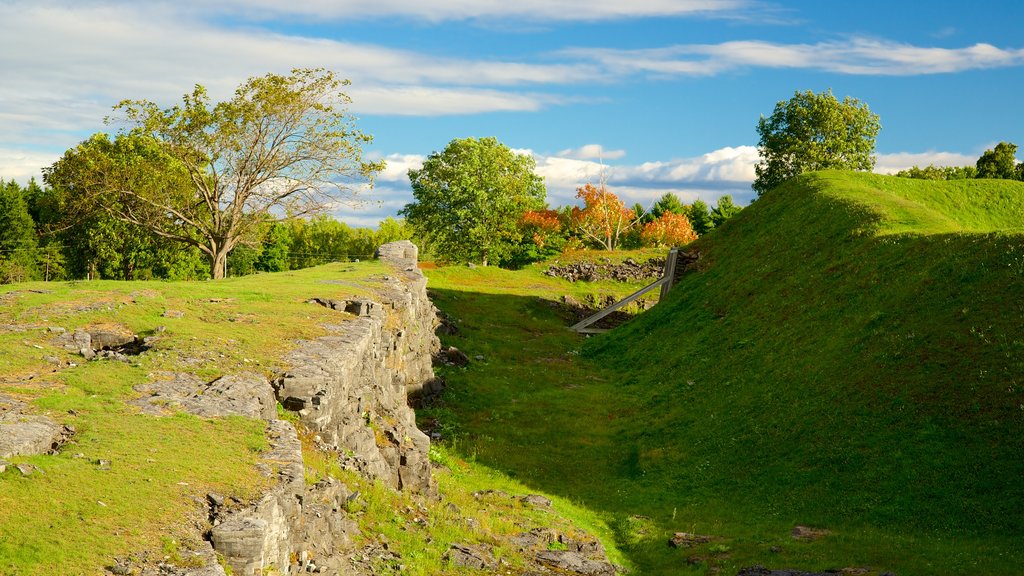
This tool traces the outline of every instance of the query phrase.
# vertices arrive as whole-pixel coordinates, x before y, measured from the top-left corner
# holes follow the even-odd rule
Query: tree
[[[657,219],[646,224],[641,231],[640,237],[643,244],[649,246],[680,246],[696,240],[698,236],[686,216],[674,212],[666,211]]]
[[[113,140],[99,133],[67,153],[44,173],[48,184],[67,188],[81,209],[103,209],[118,218],[144,228],[161,237],[196,247],[207,256],[212,278],[222,278],[228,253],[244,239],[250,238],[264,222],[322,213],[334,202],[352,198],[355,183],[370,180],[383,164],[362,161],[362,147],[372,138],[358,131],[343,107],[351,101],[340,89],[349,83],[322,69],[293,70],[290,76],[273,74],[249,79],[237,89],[232,100],[212,104],[202,85],[185,95],[181,105],[162,110],[154,102],[125,100],[116,106],[130,129],[121,131]]]
[[[761,159],[755,167],[756,177],[752,187],[760,195],[792,177],[807,171],[834,169],[870,171],[875,165],[875,140],[880,128],[879,117],[871,112],[867,105],[849,96],[839,103],[830,90],[819,94],[810,91],[796,92],[790,100],[777,102],[771,117],[760,117],[756,130],[760,137],[758,148]]]
[[[426,237],[438,258],[455,262],[497,263],[509,254],[520,238],[518,222],[527,210],[543,207],[546,191],[542,178],[535,174],[536,163],[532,156],[515,153],[492,137],[479,139],[469,138],[452,140],[443,151],[431,153],[420,169],[412,169],[408,172],[415,200],[400,211],[417,233]]]
[[[688,208],[686,214],[695,232],[700,236],[702,236],[714,228],[715,224],[707,204],[702,200],[697,199]]]
[[[651,207],[651,220],[660,218],[664,213],[672,213],[682,215],[686,214],[687,208],[675,193],[667,192]]]
[[[976,177],[981,178],[1003,179],[1018,180],[1019,176],[1015,155],[1017,147],[1014,143],[1000,142],[992,149],[986,150],[976,163],[977,172]]]
[[[20,282],[31,280],[35,277],[38,247],[34,222],[30,214],[21,187],[13,180],[6,183],[0,180],[0,283]]]
[[[622,201],[604,185],[596,186],[589,183],[577,189],[576,197],[584,201],[584,207],[572,207],[571,223],[574,230],[587,240],[606,250],[615,250],[624,234],[640,222],[633,210],[626,207]]]
[[[895,176],[915,179],[934,180],[959,180],[977,178],[977,168],[974,166],[941,166],[929,165],[923,168],[916,166],[898,172],[894,174]]]
[[[721,226],[724,222],[738,213],[743,209],[739,206],[736,206],[733,202],[731,195],[723,195],[718,200],[714,209],[712,209],[710,215],[713,226],[717,227]]]

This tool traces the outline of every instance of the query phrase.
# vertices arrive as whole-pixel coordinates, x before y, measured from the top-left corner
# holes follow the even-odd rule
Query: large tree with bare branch
[[[146,100],[125,100],[114,108],[125,125],[114,138],[98,133],[71,150],[44,172],[47,183],[64,190],[76,211],[105,210],[116,217],[142,227],[163,238],[196,246],[208,257],[212,278],[223,278],[225,259],[232,249],[252,236],[265,223],[323,212],[336,202],[354,199],[359,186],[372,183],[373,176],[383,165],[362,160],[362,149],[372,138],[357,130],[345,107],[351,101],[341,89],[349,83],[321,69],[302,69],[285,76],[272,74],[247,80],[228,101],[213,103],[202,85],[183,97],[183,103],[166,110]]]

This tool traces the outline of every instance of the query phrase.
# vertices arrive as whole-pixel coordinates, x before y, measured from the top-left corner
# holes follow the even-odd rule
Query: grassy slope
[[[536,268],[518,273],[444,268],[430,273],[439,306],[463,320],[463,335],[449,341],[487,360],[447,374],[450,389],[435,415],[446,422],[456,450],[503,470],[526,484],[576,501],[600,514],[615,532],[625,561],[646,574],[702,573],[714,566],[728,573],[751,564],[822,569],[864,565],[905,574],[1016,573],[1022,562],[1024,449],[1024,308],[1016,300],[1024,274],[1023,185],[1006,182],[923,182],[868,175],[825,173],[804,176],[758,201],[723,228],[700,241],[705,270],[686,277],[663,304],[613,333],[590,340],[580,358],[577,345],[539,299],[587,289],[540,277]],[[690,550],[669,550],[664,542],[674,530],[716,534],[717,542]],[[796,542],[788,534],[796,524],[826,527],[833,534],[814,543]]]
[[[131,387],[165,370],[189,371],[210,379],[230,372],[253,371],[270,375],[296,339],[321,336],[324,321],[337,322],[345,316],[305,302],[312,297],[369,296],[387,267],[373,261],[207,282],[110,282],[34,283],[0,287],[0,392],[29,403],[35,411],[76,428],[76,435],[60,454],[10,458],[14,463],[30,463],[42,471],[25,478],[13,467],[0,475],[0,575],[98,574],[118,556],[142,554],[175,562],[176,551],[189,547],[206,518],[204,496],[211,491],[244,499],[257,495],[267,482],[253,465],[266,445],[263,422],[242,418],[198,418],[181,414],[154,418],[125,403],[139,395]],[[300,429],[309,483],[332,474],[363,495],[349,505],[367,540],[384,535],[403,558],[374,566],[375,573],[420,575],[473,573],[447,564],[443,558],[451,542],[496,544],[495,552],[512,568],[523,569],[524,556],[497,536],[507,536],[548,524],[565,534],[576,534],[580,529],[545,510],[535,510],[514,499],[474,498],[473,491],[496,489],[520,496],[530,489],[502,474],[435,447],[430,456],[445,467],[434,471],[444,500],[426,503],[340,470],[330,456],[315,449],[312,432]],[[154,348],[127,364],[110,361],[86,361],[55,346],[49,326],[70,329],[99,326],[161,337]],[[561,501],[555,507],[588,526],[601,526],[592,513]],[[162,317],[167,309],[184,313],[181,317]],[[48,357],[56,357],[66,364],[58,369]],[[98,460],[110,460],[109,471],[97,465]]]
[[[0,392],[29,403],[36,411],[77,429],[71,443],[57,456],[15,457],[11,461],[31,463],[42,471],[25,478],[12,468],[0,476],[0,573],[33,574],[96,574],[118,555],[159,551],[160,556],[173,552],[179,539],[188,536],[195,515],[206,516],[199,503],[209,490],[245,498],[255,495],[266,483],[254,467],[258,453],[266,446],[263,423],[243,418],[202,419],[180,414],[163,418],[143,415],[125,402],[139,396],[131,388],[163,370],[187,370],[207,379],[238,371],[272,372],[272,368],[294,339],[321,335],[322,314],[304,301],[313,296],[368,293],[373,285],[363,280],[386,269],[376,263],[357,266],[328,266],[306,271],[231,279],[219,282],[88,282],[19,284],[0,288],[0,324],[20,327],[0,331]],[[85,360],[56,346],[48,326],[69,329],[99,326],[160,338],[153,349],[127,363]],[[318,284],[323,280],[349,282],[344,286]],[[182,312],[182,317],[161,317],[166,310]],[[110,460],[109,471],[97,466],[97,460]],[[50,359],[64,362],[60,369]]]
[[[907,562],[905,556],[922,556],[913,571],[963,573],[1019,567],[1024,520],[1018,512],[1024,504],[1024,310],[1016,297],[1024,283],[1024,184],[1000,182],[927,182],[868,175],[826,173],[804,176],[771,193],[702,244],[706,270],[685,278],[665,304],[614,335],[594,341],[587,351],[594,360],[623,368],[624,387],[645,405],[645,431],[624,437],[648,475],[689,489],[679,495],[688,516],[736,515],[722,527],[741,534],[750,530],[731,523],[754,516],[756,532],[783,532],[796,523],[827,526],[852,545],[885,533],[893,543],[881,549],[843,552],[850,564],[893,565]]]

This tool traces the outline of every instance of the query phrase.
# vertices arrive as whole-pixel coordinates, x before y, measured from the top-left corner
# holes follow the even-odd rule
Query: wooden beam
[[[641,296],[666,282],[666,277],[663,277],[658,280],[626,297],[618,302],[598,312],[570,327],[570,329],[578,332],[590,325],[602,319],[618,309],[635,300]]]
[[[678,248],[672,248],[668,254],[663,275],[665,282],[661,287],[659,302],[664,300],[674,283],[676,266],[678,258]]]

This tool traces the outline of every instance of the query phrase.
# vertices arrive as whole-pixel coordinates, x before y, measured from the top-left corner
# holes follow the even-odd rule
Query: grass
[[[596,514],[613,533],[626,562],[644,574],[731,572],[752,564],[817,570],[856,567],[907,574],[1016,574],[1023,561],[1024,486],[1024,308],[1015,297],[1024,285],[1024,184],[994,181],[926,182],[871,175],[828,172],[803,176],[767,195],[696,245],[703,253],[702,270],[684,277],[664,303],[627,325],[580,345],[539,298],[605,287],[559,284],[534,268],[515,273],[485,269],[442,268],[428,272],[438,306],[461,321],[462,334],[447,341],[486,360],[444,373],[450,387],[433,416],[442,421],[454,449],[500,470],[529,486],[574,501]],[[715,535],[713,543],[676,551],[665,545],[673,530]],[[813,542],[795,541],[789,534],[796,524],[826,528],[831,534]]]
[[[205,522],[204,494],[216,492],[245,500],[257,496],[266,482],[253,466],[266,446],[263,422],[241,418],[203,419],[180,414],[166,417],[147,417],[125,402],[139,395],[131,388],[163,370],[189,371],[208,378],[245,370],[269,375],[296,339],[322,335],[325,310],[304,302],[314,296],[336,297],[369,294],[384,267],[374,262],[355,265],[331,265],[305,271],[231,279],[221,282],[95,282],[22,284],[2,287],[0,317],[0,392],[30,404],[34,410],[75,428],[76,434],[57,456],[11,457],[11,462],[32,464],[39,471],[25,478],[13,468],[0,475],[0,572],[21,574],[95,574],[119,556],[149,553],[160,559],[169,543],[187,542],[196,525]],[[56,346],[51,326],[72,330],[99,326],[160,337],[152,350],[127,362],[87,361]],[[163,317],[167,309],[184,313],[179,317]]]
[[[210,379],[232,372],[251,371],[271,376],[296,339],[321,336],[323,323],[344,321],[345,316],[305,302],[312,297],[340,298],[371,295],[385,266],[368,262],[209,282],[107,282],[37,283],[3,287],[0,296],[0,392],[29,403],[35,411],[74,427],[77,433],[58,455],[10,458],[13,462],[33,464],[38,470],[26,478],[13,468],[0,475],[0,573],[25,575],[96,574],[125,556],[188,563],[187,551],[207,523],[205,495],[212,492],[244,501],[259,496],[268,482],[254,467],[267,445],[263,422],[242,418],[203,419],[182,414],[152,418],[127,403],[139,395],[132,388],[167,370],[188,371]],[[442,500],[430,501],[397,492],[340,469],[333,455],[317,450],[312,434],[298,425],[297,418],[279,407],[279,416],[297,423],[304,448],[306,480],[311,484],[331,475],[361,494],[348,511],[362,526],[361,544],[383,541],[402,555],[400,561],[380,561],[374,568],[375,574],[469,574],[473,571],[449,565],[444,558],[452,542],[489,544],[509,568],[524,568],[528,561],[506,538],[542,525],[570,535],[603,529],[595,514],[568,501],[557,501],[551,511],[529,507],[514,498],[474,497],[473,492],[498,489],[517,497],[534,491],[510,477],[439,446],[430,451]],[[70,330],[98,327],[159,337],[152,349],[128,363],[85,360],[56,346],[54,327]]]

